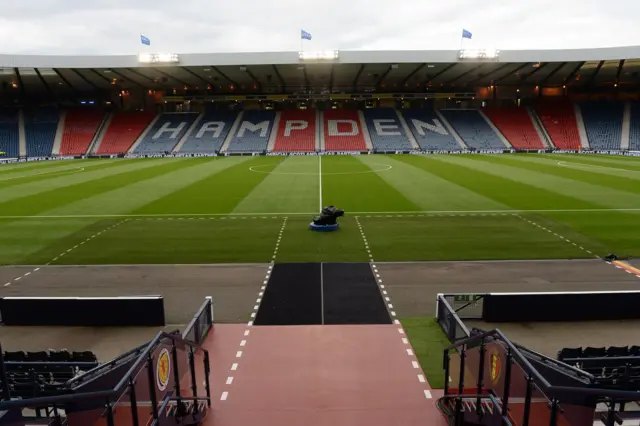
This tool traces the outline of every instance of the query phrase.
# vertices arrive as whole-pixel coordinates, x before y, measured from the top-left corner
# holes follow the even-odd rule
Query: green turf
[[[57,258],[56,263],[169,263],[270,262],[275,252],[279,261],[375,261],[586,258],[614,253],[623,256],[640,256],[640,159],[606,156],[528,155],[401,155],[252,157],[59,161],[0,166],[0,264],[45,263]],[[339,232],[322,234],[308,231],[308,224],[322,205],[333,204],[346,210]],[[285,216],[289,219],[277,247],[278,235]],[[126,218],[133,219],[110,230],[111,225]]]
[[[401,323],[408,338],[413,348],[414,352],[431,387],[435,389],[440,389],[444,388],[445,380],[443,368],[443,358],[444,350],[451,345],[435,318],[417,317],[401,319]]]

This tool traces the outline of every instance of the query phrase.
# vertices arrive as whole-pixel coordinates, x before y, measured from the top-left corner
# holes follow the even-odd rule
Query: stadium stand
[[[612,101],[588,101],[579,104],[581,110],[590,147],[594,149],[613,150],[619,150],[621,145],[622,127],[624,104],[620,102]]]
[[[3,354],[4,363],[6,370],[9,392],[12,398],[26,399],[30,398],[61,395],[69,392],[66,386],[66,382],[74,377],[98,366],[96,355],[89,351],[79,352],[70,352],[66,350],[55,351],[51,349],[47,351],[26,352],[22,351],[12,352],[8,351]]]
[[[630,138],[629,149],[632,150],[640,150],[640,101],[632,101],[630,107],[630,131],[629,140]]]
[[[26,147],[26,155],[32,157],[45,157],[51,155],[56,134],[59,117],[59,112],[57,108],[49,107],[39,108],[24,111]]]
[[[324,112],[324,129],[325,151],[366,151],[367,147],[360,124],[358,113],[356,110],[328,110]]]
[[[230,152],[261,152],[266,151],[270,135],[274,125],[275,111],[266,111],[250,110],[244,112],[241,123],[240,123],[236,132],[233,136],[227,149]]]
[[[199,115],[195,113],[163,113],[155,122],[146,134],[140,144],[135,147],[134,152],[138,154],[150,154],[171,152]]]
[[[19,156],[19,131],[18,129],[19,123],[17,110],[4,110],[0,112],[0,151],[5,153],[3,156],[14,158]]]
[[[470,148],[481,149],[505,149],[505,145],[484,118],[477,110],[471,109],[461,109],[457,110],[449,109],[444,109],[440,112],[452,126],[463,140]]]
[[[543,125],[556,148],[561,149],[581,149],[581,144],[573,104],[569,102],[555,100],[552,102],[542,102],[535,106],[535,110]]]
[[[399,119],[395,109],[387,108],[381,108],[379,109],[364,109],[364,116],[373,147],[376,150],[383,151],[412,150],[413,148]]]
[[[86,153],[105,114],[104,111],[96,109],[70,109],[67,112],[64,124],[64,129],[60,151],[60,155],[82,155]]]
[[[420,148],[424,150],[461,150],[460,146],[453,136],[445,127],[436,113],[434,109],[429,108],[427,109],[408,109],[401,111],[407,124]]]
[[[135,112],[122,112],[114,113],[97,151],[98,154],[111,154],[126,153],[136,140],[155,117],[155,113],[133,111]]]
[[[599,385],[608,388],[624,390],[640,390],[640,346],[633,346],[617,347],[607,347],[563,348],[558,354],[557,358],[561,361],[577,367],[593,375]]]
[[[219,152],[232,127],[238,113],[227,111],[223,111],[207,110],[191,133],[187,137],[179,152],[184,153],[214,153]]]
[[[316,127],[316,110],[285,110],[281,112],[279,125],[273,151],[278,152],[310,152],[315,151]]]
[[[527,109],[514,107],[508,108],[485,108],[484,112],[499,130],[504,135],[514,148],[518,149],[531,150],[543,149],[545,148],[535,127],[532,122]]]

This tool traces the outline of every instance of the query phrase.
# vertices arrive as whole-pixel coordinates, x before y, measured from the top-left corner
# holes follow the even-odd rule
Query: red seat
[[[155,117],[155,113],[143,112],[124,112],[114,113],[97,152],[99,154],[111,154],[126,153],[133,144]]]
[[[536,129],[533,124],[528,112],[525,108],[511,107],[509,108],[487,108],[483,110],[487,116],[495,125],[515,149],[531,150],[544,149],[544,146]]]
[[[324,112],[324,129],[325,151],[366,151],[367,148],[360,123],[358,112],[354,110],[328,110]]]
[[[536,107],[536,111],[539,117],[554,145],[559,149],[581,149],[581,144],[576,120],[574,107],[572,103],[564,101],[551,101],[538,104]]]
[[[276,152],[311,152],[315,151],[316,122],[316,110],[286,110],[281,112],[277,135],[273,150]]]
[[[90,144],[105,114],[104,111],[97,109],[72,109],[67,111],[64,123],[64,129],[60,149],[60,155],[82,155],[86,154]]]

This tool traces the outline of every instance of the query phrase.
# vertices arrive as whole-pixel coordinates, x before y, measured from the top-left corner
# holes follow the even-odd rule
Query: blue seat
[[[579,104],[581,110],[587,136],[591,148],[601,150],[619,150],[621,145],[622,128],[624,107],[623,102],[609,101],[588,101]]]
[[[389,108],[383,109],[365,109],[364,114],[365,120],[371,140],[374,149],[378,151],[401,151],[412,150],[413,148],[399,119],[396,110]]]
[[[244,112],[241,122],[231,140],[227,150],[229,152],[262,152],[266,151],[272,129],[274,124],[275,116],[275,111],[265,111],[252,110]]]
[[[434,109],[430,108],[424,109],[406,109],[402,111],[404,118],[416,141],[422,150],[461,150],[460,146],[453,136],[444,126]]]
[[[19,157],[19,135],[18,124],[19,126],[18,113],[16,110],[4,110],[0,112],[0,152],[6,153],[0,157],[11,158]]]
[[[24,111],[25,132],[26,144],[26,152],[28,157],[42,157],[51,156],[58,125],[59,119],[59,112],[57,108],[48,107]]]
[[[498,150],[507,148],[493,129],[487,122],[483,116],[475,109],[466,109],[454,110],[441,110],[442,114],[451,125],[469,148],[482,149]]]
[[[228,111],[221,111],[209,110],[204,113],[202,118],[183,144],[179,151],[181,153],[215,153],[219,152],[235,121],[237,113]]]
[[[630,136],[629,150],[635,150],[640,151],[640,101],[631,101],[630,127]]]
[[[198,114],[194,113],[163,113],[156,121],[140,143],[133,151],[138,154],[159,154],[172,151],[196,119]]]

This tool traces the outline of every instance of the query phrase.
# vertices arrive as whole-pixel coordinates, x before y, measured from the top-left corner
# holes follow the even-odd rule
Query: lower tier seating
[[[611,150],[620,150],[621,144],[624,104],[620,102],[594,101],[592,102],[584,102],[580,104],[586,132],[590,147],[594,149]]]
[[[577,124],[574,107],[572,103],[564,101],[551,101],[541,103],[536,106],[535,110],[542,124],[545,128],[552,142],[556,148],[566,150],[574,150],[581,149],[581,144]]]
[[[155,113],[133,111],[135,112],[120,112],[114,113],[104,135],[97,151],[98,154],[111,154],[126,153],[136,140],[155,117]]]
[[[515,149],[531,150],[544,149],[544,146],[536,129],[526,108],[514,108],[488,108],[484,109],[485,113],[498,129],[511,144]]]
[[[343,151],[347,152],[354,151],[363,151],[367,150],[366,142],[360,124],[359,116],[357,110],[328,110],[323,112],[324,120],[323,124],[324,128],[325,151]]]
[[[315,151],[316,129],[316,110],[283,110],[280,115],[280,120],[278,127],[277,136],[273,147],[273,151],[280,152],[311,152]]]
[[[452,126],[465,143],[471,148],[482,150],[488,149],[493,150],[505,149],[506,147],[492,128],[478,111],[473,109],[462,109],[458,110],[450,109],[444,109],[440,112]]]

